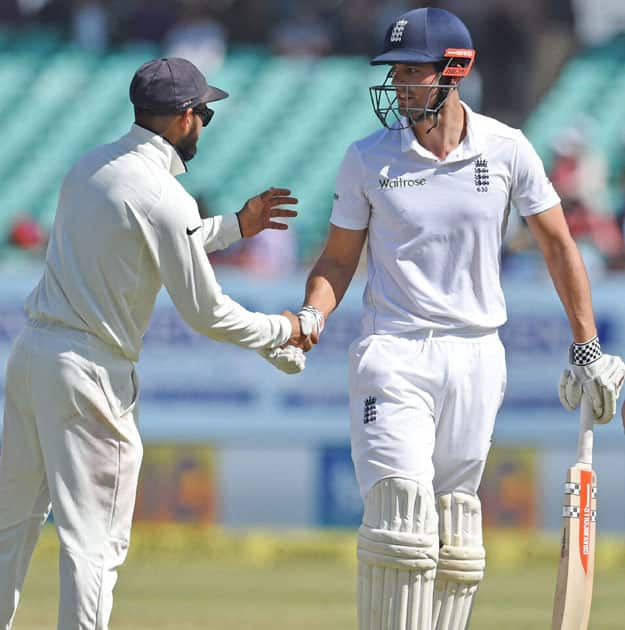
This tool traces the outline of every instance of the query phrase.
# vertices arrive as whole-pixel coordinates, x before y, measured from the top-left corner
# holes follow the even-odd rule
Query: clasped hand
[[[273,365],[285,373],[292,374],[302,372],[305,368],[305,352],[309,351],[318,341],[324,326],[324,317],[320,310],[311,306],[304,306],[297,315],[287,310],[283,311],[282,315],[290,321],[292,329],[291,337],[286,344],[281,347],[270,349],[266,348],[257,350],[259,354]]]

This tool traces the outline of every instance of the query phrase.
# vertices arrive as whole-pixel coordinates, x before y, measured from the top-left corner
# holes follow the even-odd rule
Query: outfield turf
[[[287,551],[270,554],[262,552],[262,540],[250,545],[238,546],[229,539],[225,544],[235,550],[229,555],[207,550],[188,554],[188,548],[178,552],[155,544],[142,546],[140,534],[137,551],[131,555],[120,573],[110,630],[207,629],[236,630],[355,630],[355,563],[343,554],[353,544],[350,538],[340,544],[340,552],[333,558],[324,535],[318,534],[315,539],[325,551],[323,560],[310,559],[310,553],[300,550],[292,554]],[[496,566],[487,571],[473,616],[472,630],[545,630],[549,628],[556,564],[538,561],[534,567],[511,568]],[[47,630],[55,628],[58,585],[56,574],[56,546],[49,530],[33,558],[16,621],[15,630]],[[610,566],[606,571],[597,570],[590,630],[623,630],[625,626],[625,575],[623,567]]]

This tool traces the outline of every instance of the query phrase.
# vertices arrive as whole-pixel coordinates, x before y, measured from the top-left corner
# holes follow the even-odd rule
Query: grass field
[[[319,534],[291,535],[283,542],[276,535],[258,534],[234,536],[226,533],[173,528],[156,534],[150,530],[138,530],[133,540],[133,550],[121,571],[110,630],[204,629],[247,630],[355,630],[355,563],[352,556],[354,537],[346,534]],[[492,559],[473,616],[472,630],[547,630],[549,626],[556,567],[557,540],[535,541],[507,535],[504,541],[493,539],[490,552]],[[56,574],[56,543],[52,530],[47,530],[37,550],[29,572],[15,626],[16,630],[46,630],[55,628],[58,585]],[[623,630],[625,626],[625,574],[622,544],[615,544],[598,557],[590,630]]]

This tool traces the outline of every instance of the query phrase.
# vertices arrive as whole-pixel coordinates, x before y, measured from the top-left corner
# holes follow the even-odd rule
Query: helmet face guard
[[[439,114],[452,90],[456,89],[458,81],[468,75],[472,68],[475,58],[475,50],[469,49],[447,48],[442,59],[432,63],[444,65],[432,84],[411,84],[393,85],[394,68],[390,69],[383,84],[373,86],[369,88],[372,105],[377,117],[386,128],[399,130],[407,128],[418,122],[430,118],[434,119],[432,128],[437,127]],[[415,88],[429,89],[424,107],[413,107],[399,106],[399,95],[409,96],[409,91]],[[411,64],[403,61],[398,63]]]

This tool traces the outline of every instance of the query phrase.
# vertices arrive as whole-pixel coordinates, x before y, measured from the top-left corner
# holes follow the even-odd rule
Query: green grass
[[[275,535],[260,534],[235,536],[219,531],[173,528],[157,534],[142,529],[136,533],[127,563],[121,568],[110,630],[208,629],[232,630],[355,630],[355,589],[356,569],[352,554],[354,536],[341,534],[290,535],[284,543]],[[533,563],[515,561],[510,552],[504,562],[501,541],[493,541],[491,566],[479,594],[473,617],[472,630],[544,630],[549,628],[557,559],[540,557]],[[14,630],[48,630],[56,627],[58,584],[56,573],[56,542],[51,531],[47,531],[38,547],[29,572]],[[590,630],[622,630],[625,626],[625,575],[622,563],[598,562]],[[505,548],[514,547],[509,534]],[[314,559],[316,549],[321,559]]]

